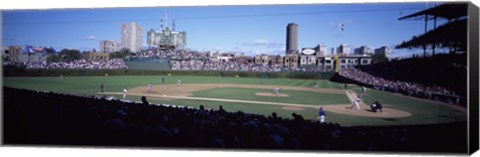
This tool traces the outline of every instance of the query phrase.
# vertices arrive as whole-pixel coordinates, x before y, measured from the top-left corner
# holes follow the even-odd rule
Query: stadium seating
[[[440,54],[430,57],[418,57],[399,60],[363,66],[358,66],[354,68],[343,70],[338,73],[342,76],[348,78],[365,86],[387,91],[402,93],[406,95],[430,99],[455,104],[465,105],[466,101],[465,100],[467,86],[466,79],[467,74],[466,67],[466,54]]]

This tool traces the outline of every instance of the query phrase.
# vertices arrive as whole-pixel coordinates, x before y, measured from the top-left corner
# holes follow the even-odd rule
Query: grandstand
[[[429,99],[437,101],[442,101],[451,104],[466,105],[467,78],[466,59],[466,54],[439,54],[429,57],[410,58],[383,63],[379,63],[365,66],[358,66],[354,68],[341,71],[334,77],[330,80],[338,82],[351,83],[396,93],[400,93],[411,96]]]

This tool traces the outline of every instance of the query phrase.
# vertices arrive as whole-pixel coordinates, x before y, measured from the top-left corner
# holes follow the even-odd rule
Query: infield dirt
[[[315,105],[308,105],[287,103],[269,102],[238,100],[211,98],[205,98],[191,97],[193,92],[217,88],[241,88],[264,89],[269,89],[280,88],[284,90],[308,91],[320,93],[342,94],[346,94],[351,102],[355,99],[357,94],[351,90],[318,88],[306,87],[284,86],[264,85],[242,84],[183,84],[179,85],[174,84],[174,85],[154,85],[149,93],[146,87],[136,87],[129,89],[128,95],[144,96],[163,99],[184,99],[197,100],[220,101],[244,103],[254,103],[270,105],[280,105],[285,110],[290,110],[294,111],[303,110],[307,108],[314,109],[318,109],[322,107],[327,111],[348,115],[357,116],[387,118],[398,118],[411,116],[410,113],[400,110],[384,107],[382,113],[376,113],[369,110],[369,106],[362,101],[360,104],[361,108],[360,110],[351,109],[347,108],[352,105],[350,104]],[[276,95],[272,93],[251,93],[262,96],[289,96],[287,95]],[[109,93],[112,94],[123,94],[121,93]],[[389,106],[388,104],[383,106]]]

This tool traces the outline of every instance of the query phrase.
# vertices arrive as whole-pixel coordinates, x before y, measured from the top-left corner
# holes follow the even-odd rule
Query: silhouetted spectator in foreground
[[[226,112],[223,108],[222,104],[221,106],[220,104],[218,112],[222,114],[225,114]]]
[[[149,105],[149,103],[144,95],[143,97],[142,95],[141,100],[143,105]]]

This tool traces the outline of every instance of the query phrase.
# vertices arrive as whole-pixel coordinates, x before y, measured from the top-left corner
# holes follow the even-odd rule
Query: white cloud
[[[99,38],[93,35],[91,35],[84,38],[87,40],[99,40]]]
[[[272,41],[265,39],[255,39],[257,40],[243,42],[242,45],[242,46],[257,47],[266,47],[273,48],[282,47],[285,45],[282,43],[280,43]]]

